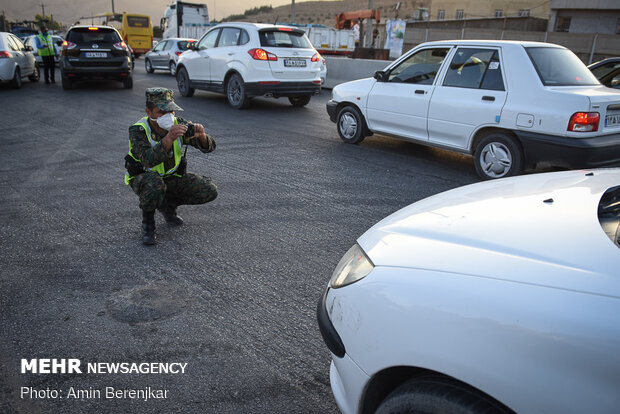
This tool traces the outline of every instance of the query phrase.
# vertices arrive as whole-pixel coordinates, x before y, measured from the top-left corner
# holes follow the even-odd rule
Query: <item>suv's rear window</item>
[[[139,27],[148,28],[149,24],[148,18],[146,17],[131,16],[127,16],[127,22],[130,27]]]
[[[266,47],[278,47],[301,48],[307,49],[312,47],[311,43],[303,33],[291,31],[284,31],[276,29],[274,30],[263,30],[259,32],[261,46]]]
[[[92,43],[90,42],[98,43],[119,43],[121,40],[116,31],[108,29],[89,30],[88,28],[78,28],[76,29],[71,29],[67,35],[67,41],[77,44],[82,43]]]
[[[526,50],[536,69],[542,82],[546,86],[569,86],[596,85],[600,84],[597,79],[576,55],[567,49],[546,47],[528,47]]]

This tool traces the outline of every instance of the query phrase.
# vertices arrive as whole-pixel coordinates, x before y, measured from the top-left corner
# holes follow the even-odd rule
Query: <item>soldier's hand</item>
[[[187,125],[178,124],[172,126],[167,135],[168,136],[173,140],[174,140],[185,134],[187,130]]]
[[[205,132],[204,126],[201,124],[194,123],[193,126],[194,124],[196,134],[203,133]]]

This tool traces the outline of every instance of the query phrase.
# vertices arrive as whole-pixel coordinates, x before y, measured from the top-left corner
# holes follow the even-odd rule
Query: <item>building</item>
[[[552,32],[588,33],[611,34],[620,34],[620,0],[589,0],[586,2],[582,0],[551,0],[550,7],[550,13],[547,31]]]
[[[428,19],[432,21],[489,18],[516,17],[533,17],[543,19],[549,19],[549,2],[543,2],[539,0],[432,0]]]

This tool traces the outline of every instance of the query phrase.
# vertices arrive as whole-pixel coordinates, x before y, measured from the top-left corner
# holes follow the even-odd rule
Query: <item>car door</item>
[[[161,42],[157,45],[153,51],[154,53],[153,52],[152,62],[153,66],[160,67],[165,66],[164,59],[162,56],[163,55],[163,51],[165,47],[171,42],[166,40]]]
[[[196,46],[197,50],[193,51],[183,62],[188,71],[189,76],[192,81],[198,81],[209,82],[211,77],[210,70],[211,59],[210,56],[214,49],[221,29],[219,27],[208,32],[201,38]]]
[[[459,47],[453,56],[441,84],[436,87],[430,103],[428,119],[429,142],[444,145],[457,149],[467,150],[474,132],[482,125],[496,125],[500,120],[502,110],[507,98],[502,68],[501,49],[489,47]]]
[[[406,57],[388,71],[387,81],[377,81],[372,88],[368,97],[366,116],[367,121],[371,130],[423,141],[428,140],[427,127],[427,119],[429,103],[433,92],[435,79],[450,48],[442,45],[442,47],[427,48],[419,50]]]
[[[31,74],[34,68],[32,64],[28,58],[28,55],[22,42],[18,38],[14,36],[9,34],[8,37],[9,47],[13,53],[12,53],[15,60],[20,69],[22,77]]]
[[[230,62],[234,59],[239,47],[238,45],[241,38],[242,30],[238,28],[228,27],[223,27],[219,39],[215,48],[211,49],[210,54],[211,62],[210,60],[211,82],[215,85],[221,85],[230,66]]]

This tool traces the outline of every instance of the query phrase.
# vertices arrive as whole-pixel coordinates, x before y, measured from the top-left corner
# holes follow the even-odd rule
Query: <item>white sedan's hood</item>
[[[375,265],[418,268],[478,277],[485,277],[620,297],[620,250],[606,235],[598,222],[597,209],[602,194],[609,188],[620,184],[620,169],[560,172],[517,177],[480,183],[452,190],[415,203],[391,215],[368,230],[358,241]]]

